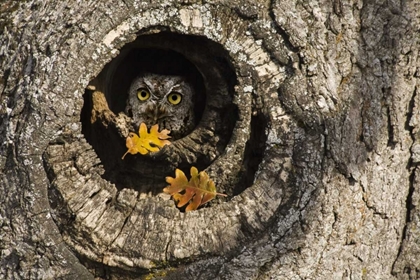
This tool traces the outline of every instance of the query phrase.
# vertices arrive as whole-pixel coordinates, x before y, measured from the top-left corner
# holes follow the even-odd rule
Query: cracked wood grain
[[[135,279],[141,277],[152,279],[234,279],[348,278],[419,279],[418,245],[419,231],[419,83],[419,4],[415,1],[268,1],[184,1],[180,3],[164,1],[45,1],[30,0],[18,2],[4,1],[0,6],[0,132],[2,139],[0,150],[0,279]],[[205,88],[215,93],[209,103],[208,123],[164,153],[157,162],[166,162],[160,170],[163,174],[181,164],[200,163],[230,197],[188,214],[182,213],[157,190],[153,192],[131,186],[137,179],[117,185],[118,178],[107,175],[107,165],[113,158],[102,157],[85,127],[81,115],[87,100],[86,89],[113,62],[123,57],[125,47],[138,43],[139,35],[165,34],[196,36],[219,44],[226,55],[212,48],[195,50],[192,46],[203,46],[176,39],[169,47],[188,56],[206,77]],[[99,140],[112,143],[127,132],[127,121],[114,106],[96,108],[94,135],[110,136]],[[222,113],[236,107],[237,117],[224,135],[225,127],[216,125]],[[214,70],[213,63],[231,68],[237,78],[225,88],[216,86],[231,72]],[[95,84],[97,90],[106,92],[107,78]],[[156,47],[160,39],[146,42],[143,47]],[[109,155],[119,153],[117,144]],[[150,178],[153,186],[159,179]]]

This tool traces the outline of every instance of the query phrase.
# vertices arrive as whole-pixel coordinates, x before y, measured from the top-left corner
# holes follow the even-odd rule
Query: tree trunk
[[[323,1],[184,1],[180,3],[164,1],[7,1],[0,2],[0,129],[2,140],[0,152],[0,217],[1,279],[343,279],[420,279],[420,129],[419,58],[420,6],[417,1],[355,1],[345,0]],[[200,119],[194,131],[152,155],[129,155],[122,161],[128,132],[135,130],[124,110],[129,82],[145,64],[155,69],[173,67],[172,71],[195,72],[200,100],[196,112]],[[218,198],[198,210],[186,212],[162,193],[166,176],[173,176],[176,168],[188,171],[192,165],[205,171],[227,198]]]

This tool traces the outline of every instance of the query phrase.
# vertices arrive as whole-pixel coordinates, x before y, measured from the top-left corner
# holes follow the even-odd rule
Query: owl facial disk
[[[143,102],[148,100],[150,97],[151,96],[149,91],[145,88],[141,88],[137,90],[137,96],[139,100]]]
[[[182,95],[180,93],[176,92],[172,92],[167,96],[167,100],[168,100],[170,104],[175,105],[179,104],[180,103],[182,99]]]

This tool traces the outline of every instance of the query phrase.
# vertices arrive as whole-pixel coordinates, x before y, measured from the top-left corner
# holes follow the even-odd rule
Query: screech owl
[[[159,130],[165,129],[169,129],[174,140],[182,137],[192,131],[195,126],[194,103],[195,105],[195,92],[193,87],[184,76],[180,76],[150,74],[142,74],[133,80],[129,89],[126,109],[126,113],[132,117],[137,128],[142,121],[150,128],[152,125],[159,124]]]

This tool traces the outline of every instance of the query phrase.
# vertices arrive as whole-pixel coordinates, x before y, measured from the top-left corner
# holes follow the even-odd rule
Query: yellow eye
[[[148,90],[144,89],[141,89],[137,90],[137,96],[140,101],[145,101],[149,99],[150,98],[150,94]]]
[[[176,105],[180,103],[182,99],[182,95],[178,93],[174,92],[172,93],[170,93],[167,98],[168,98],[168,100],[171,104]]]

